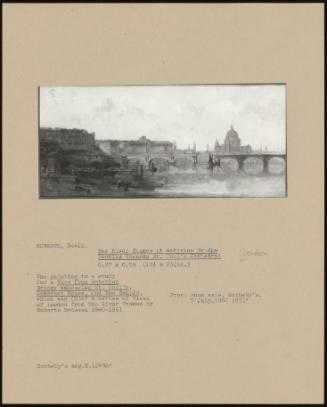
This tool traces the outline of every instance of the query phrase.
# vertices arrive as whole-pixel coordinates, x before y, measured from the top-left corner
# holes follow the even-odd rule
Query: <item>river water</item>
[[[155,189],[155,195],[171,197],[286,197],[286,180],[284,175],[274,176],[240,176],[235,175],[235,176],[222,179],[216,178],[199,182],[185,183],[167,183],[164,187]]]

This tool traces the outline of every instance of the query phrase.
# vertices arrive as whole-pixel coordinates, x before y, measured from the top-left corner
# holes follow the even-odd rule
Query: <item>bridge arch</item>
[[[169,169],[169,162],[168,158],[162,157],[150,157],[148,161],[148,165],[149,169],[151,169],[155,168],[157,172],[158,171],[165,171]]]
[[[220,168],[221,168],[223,172],[230,173],[235,173],[240,170],[241,163],[240,163],[239,159],[235,156],[227,156],[225,157],[221,157],[220,160]]]
[[[286,154],[235,154],[221,155],[219,156],[220,166],[223,171],[227,168],[220,164],[228,159],[229,161],[234,160],[238,163],[238,171],[243,172],[249,175],[258,175],[262,174],[280,175],[286,171]],[[256,162],[260,169],[257,171],[248,168],[252,166],[254,169],[254,162]],[[252,161],[251,166],[249,163]]]
[[[286,161],[285,157],[273,156],[271,156],[268,161],[267,166],[267,172],[270,174],[274,175],[278,175],[282,174],[286,172]]]
[[[261,174],[264,170],[264,160],[260,157],[245,157],[242,164],[242,168],[244,173],[248,175],[257,175]]]

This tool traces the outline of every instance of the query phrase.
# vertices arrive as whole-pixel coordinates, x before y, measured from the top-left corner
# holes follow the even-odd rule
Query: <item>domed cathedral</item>
[[[241,144],[241,140],[237,132],[234,129],[232,124],[231,127],[226,134],[223,145],[219,144],[218,140],[216,140],[214,149],[216,153],[220,154],[229,153],[250,153],[252,150],[250,145],[242,146]]]
[[[241,142],[240,138],[239,138],[238,134],[234,129],[232,124],[230,130],[226,133],[225,140],[225,151],[228,152],[240,152]]]

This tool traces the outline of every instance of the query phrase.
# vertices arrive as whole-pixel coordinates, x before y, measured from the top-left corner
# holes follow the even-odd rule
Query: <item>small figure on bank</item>
[[[152,172],[153,173],[157,171],[157,169],[154,164],[153,161],[150,161],[150,169]]]
[[[214,165],[213,157],[211,153],[209,153],[208,167],[212,175],[213,171]]]
[[[195,170],[197,167],[198,162],[198,158],[197,154],[196,154],[192,156],[193,160],[193,169]]]
[[[218,170],[221,166],[220,159],[219,157],[218,157],[216,157],[214,162],[214,166],[217,167]]]

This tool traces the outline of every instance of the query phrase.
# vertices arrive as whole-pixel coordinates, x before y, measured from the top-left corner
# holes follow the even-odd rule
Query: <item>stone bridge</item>
[[[236,160],[238,164],[238,172],[244,171],[244,164],[247,159],[251,158],[255,158],[261,160],[263,165],[262,169],[261,174],[269,174],[269,163],[271,159],[275,158],[279,158],[283,159],[284,163],[284,168],[282,172],[286,172],[287,156],[283,153],[261,153],[233,153],[213,154],[213,158],[221,160],[227,158]],[[164,154],[148,156],[145,161],[149,167],[151,167],[151,163],[156,161],[158,159],[162,162],[164,162],[167,166],[174,165],[174,160],[171,155]],[[209,153],[205,153],[205,160],[201,159],[201,162],[198,161],[199,155],[204,155],[204,153],[194,153],[188,155],[190,160],[193,161],[194,167],[199,166],[208,166]]]
[[[221,154],[214,155],[214,158],[219,158],[220,160],[226,158],[230,158],[236,160],[238,164],[238,171],[243,171],[245,161],[250,158],[256,158],[262,160],[263,166],[262,173],[269,173],[269,163],[272,158],[282,158],[284,162],[284,173],[286,170],[287,158],[286,154],[282,153],[249,153],[245,154],[229,153]]]

